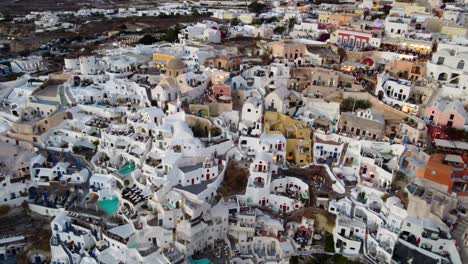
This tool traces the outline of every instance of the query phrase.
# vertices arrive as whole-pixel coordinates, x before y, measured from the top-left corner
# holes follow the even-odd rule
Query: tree
[[[175,42],[178,38],[178,34],[180,33],[181,27],[179,24],[177,24],[172,28],[170,28],[166,30],[165,34],[162,38],[163,41],[171,42]]]
[[[79,147],[75,146],[72,147],[72,152],[75,153],[79,151]]]
[[[347,57],[347,53],[346,50],[341,47],[339,47],[338,50],[338,54],[340,57],[340,63],[344,61]]]
[[[368,18],[367,17],[370,13],[371,12],[367,9],[365,9],[363,13],[364,19]]]
[[[196,17],[201,16],[201,15],[196,7],[193,7],[191,8],[192,16]]]
[[[290,32],[294,27],[294,25],[295,25],[297,21],[295,17],[291,17],[290,19],[289,17],[288,24],[288,28]]]
[[[222,134],[222,133],[221,129],[215,126],[211,126],[210,129],[211,138],[212,137],[216,137]]]
[[[290,259],[289,263],[292,264],[299,264],[299,256],[292,256]]]
[[[326,235],[324,249],[326,252],[330,252],[334,253],[335,251],[333,236],[332,234],[328,233]]]
[[[11,22],[13,20],[13,16],[9,13],[7,12],[3,12],[4,11],[1,12],[0,13],[0,22]],[[2,12],[4,13],[2,15]],[[3,15],[3,19],[2,18]]]
[[[230,21],[231,26],[236,26],[240,24],[240,20],[237,18],[235,18]]]
[[[42,53],[42,56],[45,58],[51,58],[52,56],[52,55],[49,51],[45,51],[47,52]]]
[[[287,29],[283,26],[278,26],[273,30],[275,34],[283,34],[286,30]]]
[[[377,14],[373,14],[370,19],[371,20],[373,21],[374,20],[380,19],[385,17],[387,16],[383,13],[379,13]]]
[[[384,5],[383,9],[382,10],[385,14],[385,16],[388,16],[390,12],[390,11],[393,7],[390,5]]]
[[[343,100],[340,105],[341,112],[348,112],[359,109],[367,109],[371,107],[372,105],[370,101],[366,100],[361,100],[353,98],[347,98]]]
[[[266,18],[262,21],[265,21],[267,23],[272,23],[278,21],[278,18],[274,16],[272,17]]]
[[[148,45],[150,45],[156,42],[158,42],[158,39],[150,35],[145,35],[139,40],[139,44]]]
[[[268,6],[265,4],[257,2],[259,1],[255,1],[250,4],[249,3],[248,9],[250,12],[257,13],[257,14],[262,12]]]
[[[17,53],[19,54],[19,55],[23,57],[27,57],[31,55],[31,50],[26,49],[24,50],[23,50]]]

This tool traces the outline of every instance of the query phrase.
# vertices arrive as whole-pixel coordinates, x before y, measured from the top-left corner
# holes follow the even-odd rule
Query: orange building
[[[442,191],[450,194],[455,193],[461,197],[468,196],[468,181],[465,176],[468,176],[468,170],[467,166],[468,162],[468,154],[464,154],[464,156],[449,154],[437,154],[430,157],[427,164],[426,170],[423,177],[426,180],[430,181],[435,184],[435,187]]]
[[[359,14],[345,13],[340,13],[336,14],[320,14],[319,17],[319,23],[324,24],[328,24],[332,25],[336,27],[343,26],[347,26],[352,25],[352,22],[360,19],[360,15]]]
[[[311,9],[309,5],[306,5],[298,7],[298,11],[301,13],[306,13],[310,12]]]
[[[232,71],[238,71],[240,68],[241,61],[241,57],[236,55],[237,56],[231,55],[219,55],[221,56],[214,57],[207,60],[207,64],[210,68],[211,67],[231,72]]]
[[[419,61],[397,60],[393,60],[393,62],[389,64],[385,67],[385,70],[388,70],[392,75],[396,77],[414,81],[422,78],[426,76],[426,61]]]

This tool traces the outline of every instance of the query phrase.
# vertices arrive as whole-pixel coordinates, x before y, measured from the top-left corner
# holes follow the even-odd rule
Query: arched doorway
[[[447,81],[448,77],[448,74],[446,73],[440,73],[438,77],[438,81]]]

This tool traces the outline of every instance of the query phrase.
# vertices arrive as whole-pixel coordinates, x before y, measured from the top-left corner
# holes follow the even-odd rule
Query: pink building
[[[231,87],[228,85],[214,85],[212,88],[213,93],[214,97],[218,98],[222,96],[231,97]]]
[[[424,115],[424,119],[431,121],[432,125],[441,126],[452,127],[458,129],[464,129],[468,122],[467,113],[462,102],[458,101],[439,100],[428,107],[425,111]]]

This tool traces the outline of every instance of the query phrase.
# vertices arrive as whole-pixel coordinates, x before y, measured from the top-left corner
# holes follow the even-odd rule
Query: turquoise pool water
[[[134,171],[136,167],[135,163],[131,161],[129,164],[123,167],[119,170],[119,174],[126,175],[127,175]]]
[[[94,105],[98,108],[107,108],[107,106],[98,104],[96,104]]]
[[[137,248],[137,243],[133,243],[129,245],[128,248],[132,249]]]
[[[98,201],[98,206],[102,209],[108,214],[110,215],[114,215],[117,211],[119,207],[119,199],[115,196],[111,199],[109,199]]]
[[[192,264],[212,264],[207,258],[199,260],[193,260],[192,257],[189,257],[189,262]]]

